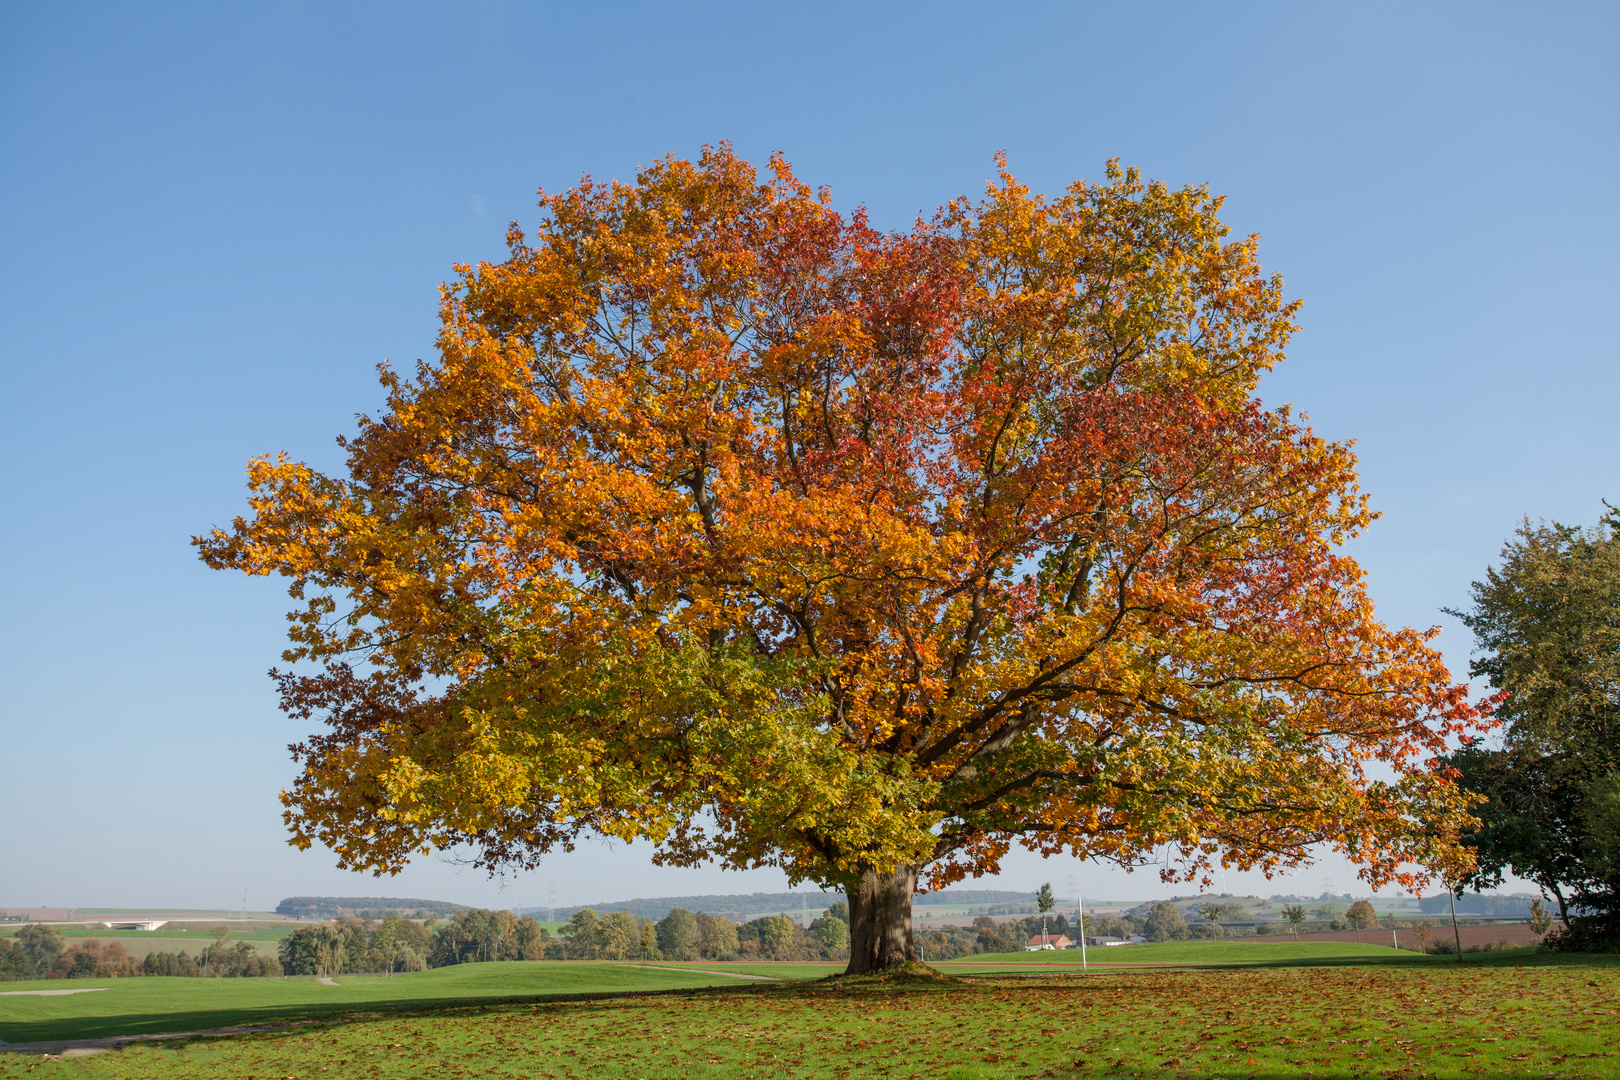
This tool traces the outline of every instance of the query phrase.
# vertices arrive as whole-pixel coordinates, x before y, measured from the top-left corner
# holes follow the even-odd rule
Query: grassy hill
[[[290,917],[328,919],[343,915],[357,915],[363,913],[384,914],[394,912],[409,915],[414,914],[442,918],[453,916],[457,911],[468,910],[470,906],[451,902],[411,898],[298,896],[283,899],[276,908],[277,913]]]

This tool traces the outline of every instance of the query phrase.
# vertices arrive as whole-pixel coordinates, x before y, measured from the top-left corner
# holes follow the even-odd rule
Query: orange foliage
[[[1254,237],[1231,241],[1207,190],[1165,188],[1109,163],[1108,180],[1044,199],[1003,172],[980,200],[958,200],[905,233],[884,233],[808,188],[777,158],[765,182],[723,145],[693,162],[665,158],[627,184],[590,182],[541,200],[545,220],[532,238],[513,226],[507,262],[466,267],[443,295],[439,356],[408,379],[383,368],[388,404],[348,442],[348,476],[329,477],[280,456],[250,463],[251,516],[196,540],[209,565],[292,578],[292,661],[315,663],[314,674],[279,674],[286,710],[329,727],[294,749],[305,770],[283,801],[296,844],[328,843],[344,866],[396,872],[417,850],[469,842],[487,864],[533,861],[587,831],[655,842],[664,861],[783,866],[793,878],[846,884],[874,872],[915,866],[930,887],[994,869],[1011,844],[1136,864],[1168,844],[1167,876],[1294,865],[1318,842],[1344,850],[1372,883],[1422,884],[1412,864],[1454,870],[1468,801],[1431,762],[1448,737],[1483,723],[1422,633],[1378,622],[1355,563],[1335,549],[1370,521],[1351,451],[1255,400],[1259,377],[1282,357],[1297,307],[1259,267]]]

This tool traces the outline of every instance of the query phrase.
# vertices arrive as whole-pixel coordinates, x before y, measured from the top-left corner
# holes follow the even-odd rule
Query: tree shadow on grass
[[[0,1053],[16,1052],[29,1044],[161,1035],[185,1032],[213,1032],[228,1028],[289,1025],[280,1032],[261,1032],[261,1037],[278,1034],[299,1034],[312,1025],[336,1026],[387,1019],[405,1019],[428,1014],[441,1017],[473,1014],[498,1009],[637,998],[732,992],[756,987],[722,986],[475,997],[465,996],[415,997],[347,1002],[282,1004],[38,1019],[33,1021],[0,1022]]]

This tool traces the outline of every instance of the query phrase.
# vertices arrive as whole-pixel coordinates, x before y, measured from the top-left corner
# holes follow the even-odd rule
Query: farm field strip
[[[178,938],[147,936],[137,939],[114,938],[108,935],[84,935],[65,938],[69,947],[89,940],[118,941],[132,957],[139,960],[152,953],[159,952],[177,953],[184,951],[195,958],[199,955],[200,950],[212,944],[212,939],[205,934],[195,938]],[[276,957],[278,944],[275,940],[239,939],[234,936],[226,942],[227,948],[233,947],[238,940],[246,940],[259,954]]]
[[[56,931],[63,937],[69,939],[93,938],[124,941],[137,940],[185,940],[211,942],[214,936],[210,931],[202,929],[191,930],[162,928],[155,930],[113,930],[74,926],[55,926]],[[238,930],[228,927],[230,940],[240,940],[278,942],[297,928],[292,927],[284,932],[265,930]],[[9,927],[0,932],[0,936],[15,938],[17,930]]]
[[[1614,967],[1481,968],[1237,969],[1222,971],[1145,971],[1010,978],[974,975],[958,981],[865,979],[620,994],[608,998],[404,1006],[385,1014],[350,1012],[327,1025],[176,1044],[143,1044],[86,1059],[58,1062],[0,1054],[0,1078],[76,1076],[140,1080],[179,1077],[530,1077],[548,1080],[672,1077],[713,1080],[748,1077],[847,1080],[897,1076],[949,1080],[1009,1080],[1053,1076],[1284,1077],[1425,1076],[1446,1080],[1474,1077],[1612,1077],[1620,1063],[1620,973]]]

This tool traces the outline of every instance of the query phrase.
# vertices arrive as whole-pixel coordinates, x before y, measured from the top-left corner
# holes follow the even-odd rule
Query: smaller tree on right
[[[1477,869],[1457,885],[1478,890],[1501,884],[1507,871],[1533,881],[1555,900],[1565,927],[1547,939],[1555,947],[1582,951],[1620,947],[1620,534],[1620,509],[1611,507],[1599,526],[1590,530],[1561,524],[1522,525],[1484,581],[1473,583],[1471,608],[1449,611],[1472,629],[1477,643],[1470,674],[1485,678],[1502,696],[1495,713],[1505,726],[1500,748],[1471,743],[1448,757],[1463,786],[1486,798],[1475,811],[1480,826],[1463,840],[1477,851]]]

